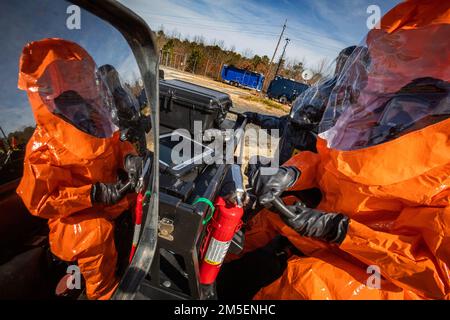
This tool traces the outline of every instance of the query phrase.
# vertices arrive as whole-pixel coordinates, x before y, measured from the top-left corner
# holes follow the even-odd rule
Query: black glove
[[[297,212],[297,217],[289,219],[283,216],[282,217],[286,224],[288,225],[296,231],[302,236],[309,237],[324,241],[330,243],[335,243],[340,244],[344,240],[347,233],[349,218],[341,213],[326,213],[322,211],[305,207],[304,204],[298,203],[296,205],[287,207],[293,212]]]
[[[135,188],[137,184],[141,174],[142,173],[143,163],[142,157],[130,154],[125,157],[124,169],[128,174],[128,178],[131,184],[131,188]]]
[[[244,112],[245,117],[246,116],[248,124],[249,123],[255,123],[256,121],[256,119],[258,114],[254,112]]]
[[[265,168],[260,168],[250,177],[249,181],[254,193],[258,198],[259,203],[265,206],[269,204],[273,201],[276,196],[278,196],[287,189],[294,184],[300,175],[300,171],[294,167],[279,167],[277,172],[273,175],[262,175],[260,170]]]
[[[108,205],[112,205],[117,203],[124,197],[128,190],[120,190],[124,185],[121,183],[102,183],[98,182],[92,186],[91,193],[91,200],[93,204],[98,203]]]

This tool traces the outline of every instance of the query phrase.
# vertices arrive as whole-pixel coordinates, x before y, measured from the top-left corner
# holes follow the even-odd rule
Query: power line
[[[177,23],[181,23],[190,25],[203,26],[214,26],[219,27],[218,22],[222,22],[226,24],[250,25],[259,26],[268,26],[266,27],[275,26],[279,26],[278,24],[260,23],[254,23],[239,21],[235,21],[217,20],[207,19],[200,17],[195,18],[195,17],[180,16],[166,15],[159,14],[147,13],[147,15],[158,17],[162,19],[172,21],[168,18],[186,19],[197,20],[201,20],[207,22],[209,21],[213,23],[213,25],[209,24],[194,24],[187,22],[174,21]],[[304,30],[302,29],[301,33],[305,33],[313,35],[317,37],[325,38],[331,40],[336,40],[336,38],[320,33],[312,31]],[[290,27],[285,28],[289,31],[289,30],[294,31],[298,30],[298,29]],[[145,10],[140,10],[145,12]],[[259,32],[258,30],[254,32]]]
[[[328,45],[321,43],[316,42],[313,40],[302,38],[300,38],[290,37],[291,40],[293,40],[297,41],[301,43],[305,46],[322,48],[323,49],[331,51],[342,50],[343,47],[331,45]]]
[[[184,22],[169,22],[171,21],[163,23],[163,24],[175,26],[189,26],[206,28],[210,31],[219,31],[235,33],[253,35],[266,36],[270,37],[278,35],[275,33],[259,31],[254,31],[247,29],[242,29],[244,28],[237,29],[233,27],[229,28],[219,27],[218,28],[216,24],[212,25],[208,24],[203,24]],[[292,37],[290,31],[288,37],[292,40],[300,42],[303,46],[307,46],[313,48],[320,48],[327,51],[334,53],[342,49],[342,47],[330,44],[326,44],[318,42],[314,40],[305,38],[298,36]],[[269,66],[272,66],[272,64],[278,49],[279,43],[285,31],[285,30],[292,29],[287,27],[286,20],[282,31],[278,40],[277,46]],[[268,71],[265,79],[269,79],[270,74]],[[270,71],[270,68],[267,70]]]
[[[300,36],[302,35],[295,34],[297,35],[292,35],[292,33],[288,33],[291,39],[301,41],[305,41],[313,43],[317,43],[317,44],[326,46],[332,48],[341,49],[342,47],[341,45],[328,43],[326,44],[319,42],[316,41],[321,41],[320,39],[314,38],[307,38]],[[332,40],[336,40],[337,39],[333,39],[329,38]]]
[[[204,24],[199,24],[183,22],[165,22],[161,24],[177,26],[191,26],[207,28],[211,31],[222,31],[226,32],[239,33],[255,35],[259,35],[274,36],[278,34],[272,33],[268,32],[247,30],[231,28],[224,28],[222,27],[218,28],[214,25]],[[343,47],[335,45],[319,43],[311,39],[301,38],[297,36],[295,37],[290,34],[290,38],[293,40],[300,41],[300,42],[305,41],[316,46],[324,49],[333,50],[339,50]],[[332,39],[331,37],[327,39]]]
[[[301,43],[304,45],[311,47],[316,47],[331,51],[341,50],[342,48],[343,47],[332,45],[328,45],[314,41],[314,40],[304,38],[300,38],[289,36],[290,39]],[[271,37],[276,35],[278,34],[252,31],[240,30],[222,29],[208,28],[209,31],[221,31],[233,33],[245,34],[252,35],[267,36]],[[169,23],[166,25],[180,26],[179,24],[173,23],[175,24]]]
[[[336,38],[325,35],[324,34],[312,31],[303,30],[302,28],[301,32],[304,33],[306,33],[320,37],[329,39],[334,40],[336,40]],[[288,30],[297,31],[298,31],[298,29],[290,27],[289,26]]]
[[[208,30],[215,31],[222,31],[240,33],[245,33],[263,35],[274,36],[279,34],[266,32],[239,29],[219,28],[215,28],[215,26],[200,24],[185,23],[179,22],[164,22],[166,23],[162,23],[162,25],[166,24],[170,25],[181,26],[191,26],[208,28]]]
[[[177,16],[172,15],[168,15],[151,13],[149,11],[143,10],[139,10],[139,12],[142,12],[149,16],[162,17],[174,18],[181,19],[200,20],[205,21],[209,21],[215,23],[220,22],[228,24],[251,25],[269,26],[276,27],[280,26],[279,24],[263,23],[244,22],[241,20],[225,20],[209,19],[202,17]]]
[[[224,32],[236,33],[252,35],[260,35],[266,37],[272,37],[276,35],[277,34],[270,34],[260,33],[248,31],[242,31],[244,32],[239,31],[225,30]],[[210,31],[222,31],[224,30],[214,29],[207,29]],[[185,37],[189,36],[191,34],[185,34]],[[194,36],[197,35],[199,34],[194,34]],[[176,30],[171,30],[174,31],[178,31]]]
[[[325,50],[329,52],[336,53],[336,51],[340,51],[342,49],[341,47],[333,46],[328,46],[321,43],[318,43],[309,39],[302,38],[302,39],[294,37],[288,37],[292,40],[300,42],[303,46],[305,46],[313,48],[319,48]],[[256,32],[239,30],[227,30],[211,28],[207,30],[214,31],[222,31],[234,33],[253,35],[257,35],[262,36],[262,35],[273,36],[277,34],[272,34],[260,32]],[[270,74],[267,70],[266,79],[269,79]],[[270,66],[272,65],[274,58],[274,56],[272,62],[268,65]],[[178,24],[174,24],[172,25],[176,25]]]

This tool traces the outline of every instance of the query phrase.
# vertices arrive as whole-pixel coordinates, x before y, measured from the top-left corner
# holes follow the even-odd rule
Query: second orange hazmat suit
[[[97,105],[100,109],[103,97],[96,76],[96,66],[92,58],[85,50],[75,43],[61,39],[46,39],[29,43],[24,47],[20,61],[18,87],[27,92],[29,100],[36,122],[36,130],[27,145],[23,177],[17,191],[31,214],[47,219],[50,230],[49,238],[51,251],[63,261],[77,261],[81,272],[86,281],[86,292],[89,299],[109,299],[117,286],[118,282],[115,275],[117,255],[114,243],[114,219],[131,205],[130,196],[111,206],[91,203],[91,187],[95,182],[112,183],[116,182],[118,169],[123,167],[124,156],[135,151],[133,145],[120,141],[106,112],[103,112],[105,119],[95,119],[105,121],[101,137],[94,136],[80,130],[54,113],[56,97],[69,90],[76,91],[88,101],[97,101]]]
[[[357,59],[346,65],[347,73],[336,86],[324,119],[329,121],[330,130],[318,140],[318,153],[303,152],[290,159],[284,166],[295,166],[301,171],[301,175],[291,190],[300,190],[317,187],[322,191],[323,197],[318,209],[328,212],[339,212],[349,216],[350,222],[346,237],[340,245],[331,245],[301,236],[283,222],[278,215],[265,209],[250,222],[246,237],[246,252],[267,244],[277,233],[285,236],[306,256],[293,256],[288,262],[287,268],[280,278],[257,293],[255,299],[450,299],[450,118],[450,100],[448,94],[439,104],[446,109],[441,120],[379,144],[364,145],[364,136],[375,122],[371,117],[377,114],[379,107],[403,87],[418,78],[429,77],[450,82],[450,50],[447,42],[450,37],[450,3],[446,1],[418,1],[412,0],[400,4],[383,17],[380,29],[371,30],[366,40],[371,62],[362,78]],[[373,278],[374,271],[380,271],[381,277],[379,283]],[[349,99],[349,88],[353,86],[354,97]],[[339,92],[339,85],[346,95]],[[359,83],[350,83],[358,78]],[[288,203],[293,199],[284,199]],[[342,107],[338,112],[336,106]]]

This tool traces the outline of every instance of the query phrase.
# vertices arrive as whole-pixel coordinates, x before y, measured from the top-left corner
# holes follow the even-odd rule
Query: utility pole
[[[274,60],[282,38],[285,30],[287,26],[287,20],[286,18],[280,35],[275,49],[272,57],[268,66],[265,77],[265,82],[268,82],[270,77],[272,68],[271,67]],[[264,89],[264,84],[263,87]]]
[[[286,42],[284,46],[282,54],[281,54],[279,62],[274,76],[275,78],[278,74],[279,70],[281,66],[282,61],[284,57],[286,49],[287,46],[290,41],[290,39],[288,38],[285,39]]]
[[[7,136],[3,130],[1,126],[0,129],[0,130],[4,138],[6,146],[8,147],[8,150],[10,148],[9,141]]]

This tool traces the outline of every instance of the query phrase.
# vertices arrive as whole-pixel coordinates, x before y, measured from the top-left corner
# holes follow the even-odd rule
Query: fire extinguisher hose
[[[211,219],[213,216],[215,211],[215,207],[213,203],[208,199],[203,197],[200,197],[193,202],[192,205],[194,205],[198,203],[205,203],[211,208],[211,212],[203,219],[202,224],[204,225],[208,223]]]

